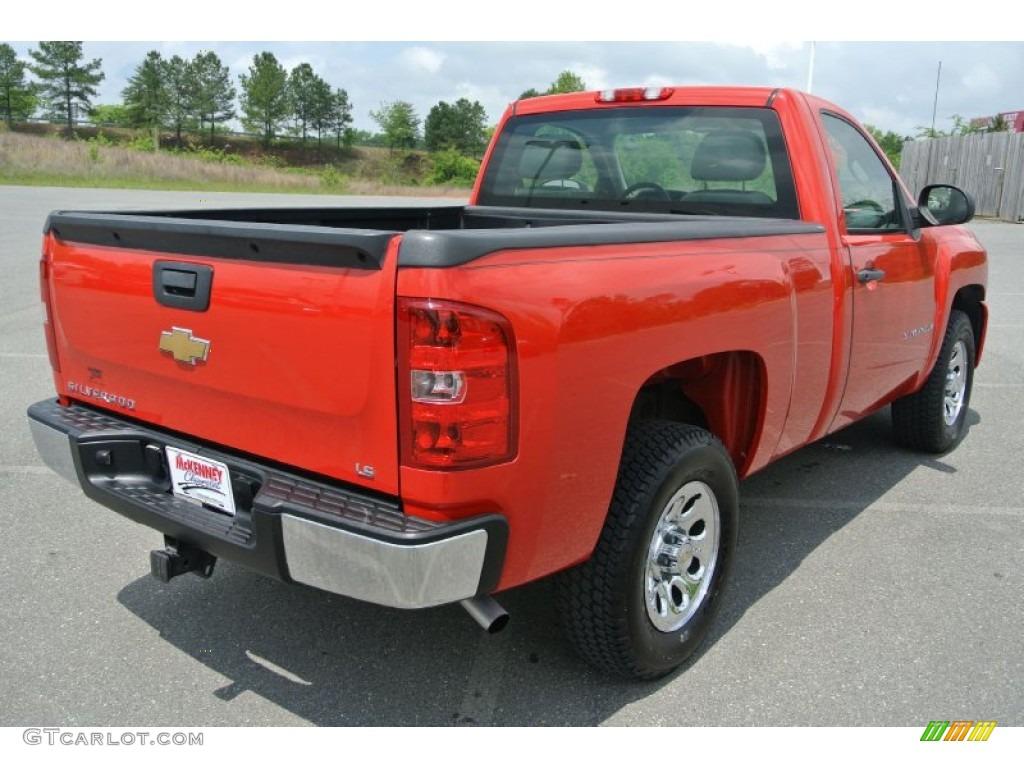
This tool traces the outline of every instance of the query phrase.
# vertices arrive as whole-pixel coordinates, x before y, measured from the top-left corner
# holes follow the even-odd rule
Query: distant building
[[[999,113],[999,116],[1006,121],[1008,133],[1024,133],[1024,109],[1016,111]],[[990,127],[995,117],[991,116],[971,119],[969,124],[971,128],[975,128],[979,130],[985,130]]]

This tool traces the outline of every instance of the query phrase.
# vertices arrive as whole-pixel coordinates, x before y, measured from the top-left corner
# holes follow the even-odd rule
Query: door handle
[[[865,268],[857,272],[858,283],[865,284],[883,280],[885,276],[885,271],[880,269],[870,268]]]
[[[159,304],[174,308],[196,311],[206,311],[210,302],[213,269],[209,266],[190,263],[163,261],[156,261],[153,267],[153,285],[154,297]]]

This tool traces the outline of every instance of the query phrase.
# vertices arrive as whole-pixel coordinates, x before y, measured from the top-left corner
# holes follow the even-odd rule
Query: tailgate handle
[[[190,271],[182,271],[170,269],[165,269],[162,274],[162,283],[164,290],[168,293],[175,295],[194,297],[197,283],[197,273]]]
[[[211,293],[213,270],[210,266],[188,263],[164,261],[156,261],[153,268],[153,284],[154,296],[159,304],[174,308],[196,311],[208,310]]]

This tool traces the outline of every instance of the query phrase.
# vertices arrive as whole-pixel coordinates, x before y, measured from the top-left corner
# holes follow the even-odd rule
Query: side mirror
[[[927,185],[921,192],[918,199],[918,213],[927,224],[938,225],[962,224],[969,222],[975,215],[975,202],[969,194],[954,186],[946,184]]]

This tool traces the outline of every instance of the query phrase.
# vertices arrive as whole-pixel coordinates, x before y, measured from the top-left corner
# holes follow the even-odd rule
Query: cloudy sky
[[[124,4],[132,13],[117,14],[118,2],[109,2],[111,18],[137,18],[140,7],[152,11],[154,23],[110,27],[91,10],[51,1],[41,8],[60,21],[57,29],[41,18],[27,18],[6,30],[11,45],[25,58],[40,38],[77,37],[85,39],[85,56],[102,59],[105,76],[97,103],[117,103],[127,78],[150,50],[190,57],[207,48],[216,51],[236,80],[259,51],[270,50],[288,69],[305,60],[334,86],[348,90],[358,128],[376,130],[368,112],[386,101],[412,101],[422,119],[436,102],[464,97],[482,102],[492,124],[517,94],[533,86],[543,91],[564,68],[578,73],[591,88],[662,84],[742,84],[807,88],[811,68],[812,39],[827,37],[836,29],[804,22],[782,25],[786,5],[773,2],[770,13],[747,1],[729,4],[728,25],[720,10],[723,5],[694,14],[689,4],[646,0],[632,16],[620,6],[613,19],[595,10],[581,23],[581,13],[537,0],[508,0],[504,3],[392,1],[356,13],[338,5],[302,4],[303,14],[248,14],[245,21],[190,0],[167,5]],[[949,15],[938,0],[929,6],[945,26],[921,25],[922,11],[901,19],[876,0],[860,0],[844,29],[852,35],[909,30],[920,39],[859,42],[820,40],[814,44],[812,90],[879,128],[911,136],[931,124],[938,68],[941,61],[936,128],[949,129],[954,113],[968,119],[1024,108],[1024,42],[948,41],[949,36],[977,37],[977,18]],[[709,28],[730,42],[703,39],[663,42],[643,37],[705,37]],[[311,33],[349,39],[343,43],[296,40]],[[566,41],[565,37],[624,38],[616,42]],[[177,41],[144,41],[157,28]],[[222,40],[187,40],[200,30]]]

